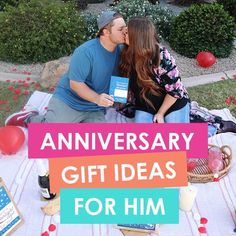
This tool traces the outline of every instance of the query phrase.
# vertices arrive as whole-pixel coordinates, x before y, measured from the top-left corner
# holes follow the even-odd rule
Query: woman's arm
[[[157,113],[154,115],[153,122],[162,123],[164,123],[164,116],[168,109],[176,102],[177,98],[174,97],[168,94],[167,93],[162,104]]]
[[[158,69],[159,70],[159,74],[157,76],[157,80],[160,85],[165,89],[166,93],[164,100],[160,108],[155,115],[153,121],[156,122],[160,123],[164,123],[164,117],[169,108],[175,103],[177,99],[181,99],[184,97],[188,98],[188,94],[183,84],[182,83],[180,75],[179,77],[179,72],[175,62],[175,60],[169,53],[165,47],[161,51],[160,55],[161,61],[160,65]]]

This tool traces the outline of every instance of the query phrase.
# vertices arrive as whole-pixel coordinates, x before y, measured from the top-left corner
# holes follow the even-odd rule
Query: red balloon
[[[22,129],[16,126],[6,126],[0,128],[0,152],[1,150],[2,154],[9,155],[15,154],[21,147],[23,145],[25,138],[24,131],[23,133]]]
[[[199,52],[197,55],[196,59],[199,65],[200,66],[206,68],[211,67],[216,61],[216,59],[214,55],[210,52],[205,52],[205,51],[203,52]]]

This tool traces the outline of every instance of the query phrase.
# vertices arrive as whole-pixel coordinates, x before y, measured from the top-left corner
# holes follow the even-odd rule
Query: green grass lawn
[[[214,83],[192,87],[188,89],[191,99],[198,102],[200,106],[205,107],[209,109],[217,109],[228,108],[236,118],[236,79],[229,79],[227,80],[221,81]],[[39,84],[29,81],[14,82],[0,82],[0,127],[4,125],[5,118],[16,111],[20,111],[29,98],[33,91],[37,90],[49,92],[51,89],[47,90],[42,88]]]
[[[198,105],[205,107],[209,109],[217,109],[228,108],[233,116],[236,117],[236,79],[226,79],[228,80],[224,80],[214,83],[196,86],[187,89],[190,95],[192,101],[196,101],[200,104]]]
[[[5,82],[0,82],[0,127],[4,125],[5,119],[11,114],[17,111],[20,111],[26,103],[34,91],[37,90],[49,92],[49,90],[48,89],[44,89],[37,83],[33,82],[29,81]]]

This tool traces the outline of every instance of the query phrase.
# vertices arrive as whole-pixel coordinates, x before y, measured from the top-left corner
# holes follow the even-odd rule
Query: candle
[[[189,211],[191,210],[195,200],[197,193],[197,189],[196,187],[189,184],[187,187],[181,187],[180,189],[180,193],[179,206],[181,210],[185,211]]]

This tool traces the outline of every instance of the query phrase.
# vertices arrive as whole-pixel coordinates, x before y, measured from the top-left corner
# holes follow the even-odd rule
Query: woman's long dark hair
[[[152,80],[153,72],[153,66],[158,67],[160,63],[160,51],[159,46],[158,39],[155,27],[152,22],[148,19],[144,17],[135,17],[130,19],[128,23],[128,28],[129,46],[125,46],[121,54],[121,60],[119,68],[121,75],[130,78],[135,71],[137,74],[137,81],[138,85],[141,89],[140,95],[150,106],[154,108],[153,104],[151,102],[146,96],[149,92],[150,93],[157,96],[161,94],[161,88]]]

